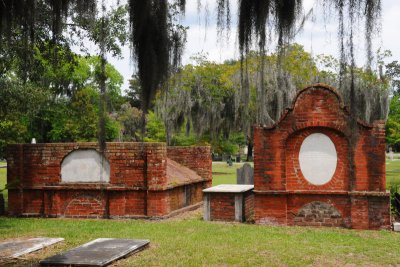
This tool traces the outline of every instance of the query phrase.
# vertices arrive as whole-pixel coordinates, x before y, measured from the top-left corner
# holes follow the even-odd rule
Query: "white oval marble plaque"
[[[110,178],[110,166],[108,161],[100,153],[95,150],[77,150],[72,152],[66,157],[64,159],[61,166],[61,181],[70,183],[91,182],[109,182]]]
[[[305,138],[302,144],[300,149],[299,158],[300,168],[306,180],[315,185],[323,185],[331,180],[335,172],[337,165],[337,154],[335,146],[331,140],[327,135],[320,133],[313,133]]]

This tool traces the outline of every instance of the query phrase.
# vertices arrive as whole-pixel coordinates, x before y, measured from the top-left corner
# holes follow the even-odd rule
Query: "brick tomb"
[[[7,182],[10,186],[9,193],[8,211],[10,215],[19,216],[120,218],[154,218],[170,216],[180,211],[196,207],[202,202],[202,190],[211,185],[212,177],[211,169],[212,165],[210,147],[168,147],[163,143],[108,143],[104,154],[100,153],[96,143],[61,143],[57,144],[23,144],[9,145],[7,153]]]
[[[215,220],[216,221],[231,221],[244,222],[252,219],[254,207],[254,198],[252,190],[255,186],[251,185],[222,184],[203,190],[204,196],[204,213],[203,218],[207,221]]]
[[[355,121],[349,114],[340,95],[331,87],[321,84],[316,84],[300,91],[295,99],[293,106],[287,110],[278,122],[271,127],[255,126],[254,131],[254,220],[260,224],[306,225],[315,226],[336,226],[359,229],[381,229],[390,227],[390,207],[389,194],[386,190],[385,163],[385,134],[384,121],[376,121],[370,125],[361,121]]]

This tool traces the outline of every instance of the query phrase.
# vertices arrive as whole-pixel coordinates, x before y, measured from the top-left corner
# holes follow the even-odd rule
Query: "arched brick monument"
[[[334,88],[320,83],[301,90],[297,95],[293,106],[286,111],[278,122],[271,127],[255,126],[254,132],[254,215],[256,223],[273,224],[326,226],[338,226],[359,229],[381,229],[390,227],[390,202],[389,195],[386,191],[385,162],[385,136],[384,121],[374,121],[371,125],[351,117],[341,97]]]

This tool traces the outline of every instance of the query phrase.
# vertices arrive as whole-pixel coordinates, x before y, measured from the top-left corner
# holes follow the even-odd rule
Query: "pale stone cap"
[[[208,188],[203,190],[204,193],[212,193],[216,192],[225,193],[240,193],[252,190],[253,188],[254,190],[254,185],[247,185],[229,184],[223,184]]]

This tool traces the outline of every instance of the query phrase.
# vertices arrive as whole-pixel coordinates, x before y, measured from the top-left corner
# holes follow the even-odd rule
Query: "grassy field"
[[[392,160],[394,161],[387,160],[386,165],[386,173],[387,187],[389,187],[391,185],[395,185],[399,187],[400,187],[400,160]]]
[[[233,166],[229,166],[226,162],[213,162],[212,173],[213,171],[213,185],[226,184],[236,184],[236,170],[241,167],[242,167],[244,163],[233,163]],[[253,163],[250,164],[253,166]]]
[[[201,221],[201,209],[183,217],[162,221],[120,220],[80,220],[58,219],[24,219],[0,218],[0,233],[1,239],[38,236],[61,237],[65,238],[64,242],[40,252],[35,253],[9,266],[36,266],[38,261],[46,257],[100,237],[148,239],[152,242],[150,247],[138,254],[118,262],[113,266],[304,266],[308,265],[321,266],[335,266],[352,265],[375,266],[400,265],[400,234],[388,231],[360,231],[340,229],[297,227],[276,227],[230,223],[215,223]]]
[[[2,190],[5,188],[6,182],[6,168],[0,168],[0,190]],[[7,190],[5,190],[3,191],[2,191],[4,199],[5,199],[7,205],[8,194]]]
[[[30,255],[7,266],[37,266],[38,261],[54,254],[79,245],[99,237],[148,239],[152,242],[149,248],[137,254],[117,262],[113,266],[309,266],[331,266],[348,265],[377,266],[400,265],[400,234],[388,231],[360,231],[341,229],[298,227],[278,227],[231,223],[206,222],[202,220],[202,209],[170,219],[162,221],[124,220],[88,220],[56,219],[28,219],[0,217],[0,239],[46,236],[53,237],[64,237],[65,241],[52,247]],[[235,164],[231,168],[225,163],[213,163],[214,184],[229,183],[234,183],[236,179],[236,170],[242,164]],[[400,160],[387,163],[388,182],[400,181]],[[5,169],[0,169],[0,182],[3,186],[5,180]]]

